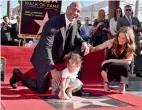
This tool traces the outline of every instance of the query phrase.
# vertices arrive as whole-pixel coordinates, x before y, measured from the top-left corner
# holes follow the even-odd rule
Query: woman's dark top
[[[107,74],[109,82],[110,81],[115,81],[113,80],[117,81],[120,81],[122,75],[123,76],[126,78],[128,78],[128,76],[130,72],[130,68],[129,64],[116,62],[108,62],[110,63],[105,63],[101,68],[101,70],[104,70]],[[115,55],[111,53],[112,46],[109,50],[108,48],[107,55],[107,60],[112,59],[124,59],[125,57],[125,50],[120,54],[116,57]]]
[[[96,30],[93,36],[93,40],[95,40],[93,42],[97,44],[95,45],[97,45],[101,44],[107,40],[108,40],[107,32],[108,34],[108,32],[102,29],[104,28],[104,27],[108,29],[109,28],[109,24],[108,20],[104,20],[102,21],[104,24],[100,26],[97,30],[97,32]],[[100,22],[96,19],[94,22],[94,26],[97,26]]]
[[[124,59],[125,57],[125,50],[120,54],[117,56],[111,53],[112,47],[109,49],[108,48],[107,55],[107,59]]]

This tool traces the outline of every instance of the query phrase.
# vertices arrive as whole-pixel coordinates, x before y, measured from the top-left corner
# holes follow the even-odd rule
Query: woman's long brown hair
[[[116,9],[114,13],[114,20],[117,21],[118,21],[117,18],[117,14],[116,13],[117,9],[120,9],[121,11],[121,13],[120,17],[124,16],[123,15],[122,9],[119,7],[117,8]]]
[[[127,58],[131,55],[133,55],[134,57],[135,53],[136,46],[135,43],[135,38],[134,33],[132,28],[128,27],[121,27],[119,31],[116,35],[114,39],[113,45],[112,46],[111,53],[115,55],[117,58],[120,53],[121,55],[121,50],[122,46],[119,45],[118,36],[119,38],[119,33],[124,33],[126,35],[127,41],[125,45],[124,46],[125,54],[125,58]]]

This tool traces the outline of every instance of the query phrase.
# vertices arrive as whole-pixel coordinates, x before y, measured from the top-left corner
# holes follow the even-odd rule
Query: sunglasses
[[[131,9],[126,9],[126,11],[131,11]]]
[[[117,10],[116,12],[121,12],[121,10]]]

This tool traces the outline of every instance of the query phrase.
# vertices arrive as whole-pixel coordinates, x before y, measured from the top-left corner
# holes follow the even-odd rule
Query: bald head
[[[76,19],[80,16],[81,8],[81,4],[78,2],[72,2],[67,8],[66,14],[69,21],[71,21],[71,22]]]
[[[78,2],[73,2],[68,6],[71,7],[77,6],[81,8],[81,4]]]

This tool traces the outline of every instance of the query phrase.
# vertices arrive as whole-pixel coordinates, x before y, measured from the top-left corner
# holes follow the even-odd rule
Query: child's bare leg
[[[67,94],[71,99],[72,97],[72,93],[73,87],[69,87],[67,90]]]
[[[69,100],[70,99],[66,93],[61,91],[60,91],[58,95],[59,97],[59,99],[65,100]]]
[[[61,85],[59,95],[58,93],[59,99],[66,100],[70,99],[66,93],[65,94],[66,87],[67,89],[66,84],[66,79],[62,79],[62,84]]]

